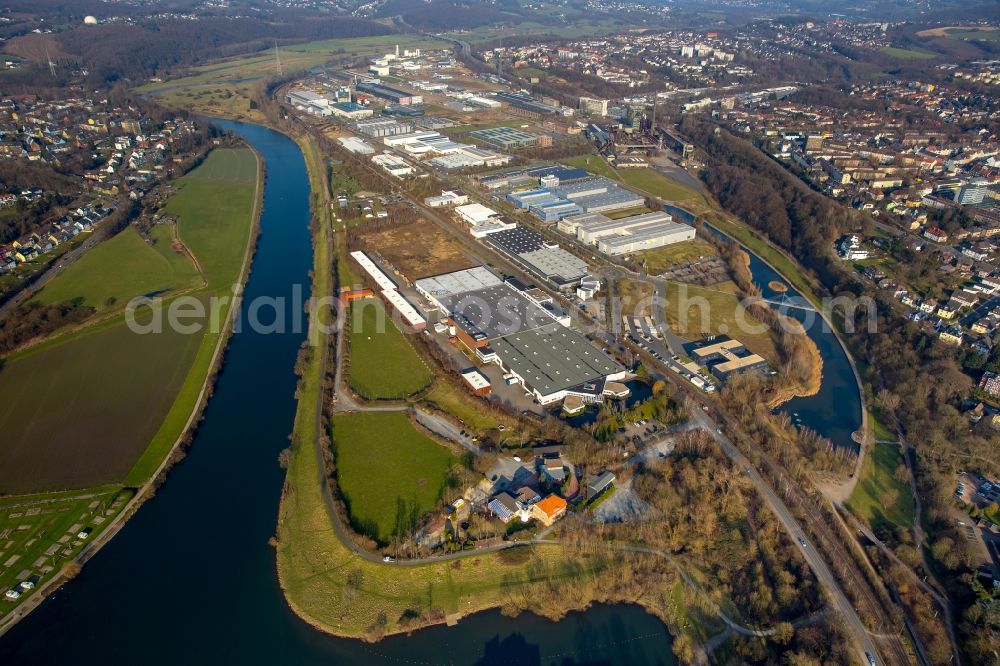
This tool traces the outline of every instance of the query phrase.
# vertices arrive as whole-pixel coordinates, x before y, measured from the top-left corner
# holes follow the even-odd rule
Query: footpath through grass
[[[912,528],[914,516],[911,491],[908,481],[904,478],[897,479],[895,473],[897,468],[904,464],[898,444],[877,443],[870,450],[864,460],[859,481],[847,504],[849,508],[865,520],[874,529],[894,529],[898,527]]]
[[[332,421],[338,483],[350,509],[351,520],[356,530],[384,544],[393,536],[405,536],[414,526],[419,518],[435,507],[444,492],[448,473],[457,458],[450,450],[417,430],[402,412],[370,412],[334,416]]]
[[[377,299],[363,299],[352,303],[350,310],[350,364],[348,370],[348,383],[356,393],[367,400],[390,399],[402,399],[419,391],[429,385],[433,378],[433,374],[413,348],[411,342],[397,327],[387,313],[381,301]]]

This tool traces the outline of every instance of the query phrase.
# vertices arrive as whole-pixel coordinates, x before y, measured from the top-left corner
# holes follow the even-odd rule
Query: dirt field
[[[422,220],[415,223],[366,233],[362,238],[362,247],[367,251],[377,251],[408,279],[413,280],[472,267],[478,264],[467,255],[465,248],[449,234],[431,221]]]
[[[991,32],[998,29],[992,26],[981,26],[973,25],[971,26],[955,26],[937,27],[916,32],[917,36],[926,37],[947,37],[951,31],[972,31]]]

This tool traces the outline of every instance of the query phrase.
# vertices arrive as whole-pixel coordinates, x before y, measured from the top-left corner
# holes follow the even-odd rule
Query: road
[[[768,505],[788,532],[793,536],[804,558],[809,565],[817,579],[826,591],[835,609],[840,613],[863,663],[867,663],[866,654],[874,655],[877,663],[882,663],[878,657],[878,651],[860,617],[847,597],[824,559],[808,539],[798,522],[788,508],[750,462],[705,413],[697,409],[692,411],[693,417],[712,435],[723,451],[739,469],[743,469],[759,494]]]

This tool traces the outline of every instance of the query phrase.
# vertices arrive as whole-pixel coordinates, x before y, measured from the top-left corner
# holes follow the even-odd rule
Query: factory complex
[[[559,231],[575,237],[581,242],[596,246],[603,253],[609,255],[621,255],[656,248],[675,243],[692,240],[695,236],[695,229],[689,225],[673,221],[672,216],[662,211],[657,211],[612,220],[599,212],[591,212],[570,216],[560,220],[557,227]]]
[[[641,207],[645,205],[645,198],[621,187],[606,177],[590,177],[563,184],[557,175],[551,174],[539,177],[541,188],[509,193],[506,197],[507,201],[519,208],[527,210],[544,222],[556,222],[565,217],[590,212],[608,212]]]
[[[625,377],[626,370],[568,325],[568,320],[542,292],[525,287],[516,280],[504,281],[483,266],[417,280],[414,286],[418,293],[447,316],[451,333],[483,363],[496,363],[509,375],[513,383],[521,383],[541,405],[552,404],[571,396],[586,403],[602,401],[607,388],[617,392],[621,387],[613,381]]]

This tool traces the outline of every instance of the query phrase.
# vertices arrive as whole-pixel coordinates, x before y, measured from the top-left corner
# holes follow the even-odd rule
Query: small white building
[[[471,225],[476,225],[498,216],[497,212],[479,203],[473,203],[460,206],[455,209],[459,217]]]

